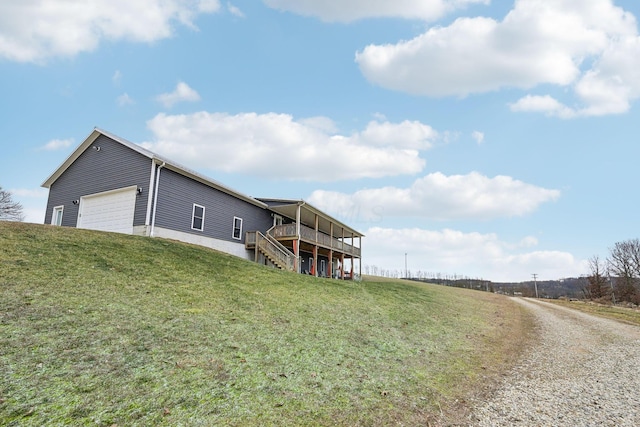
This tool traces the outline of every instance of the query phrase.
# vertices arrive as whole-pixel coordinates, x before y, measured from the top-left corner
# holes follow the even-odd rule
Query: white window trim
[[[53,207],[51,222],[51,225],[54,225],[61,226],[64,213],[64,205],[61,205]],[[60,210],[60,224],[56,224],[56,212]]]
[[[205,210],[206,210],[204,206],[194,203],[193,206],[192,212],[192,216],[191,229],[197,231],[203,231],[204,229],[205,214]],[[195,214],[196,207],[202,208],[201,228],[195,228],[194,225],[196,217]]]
[[[239,217],[236,217],[234,216],[232,227],[232,238],[237,240],[241,240],[242,238],[243,219]],[[236,220],[239,220],[240,224],[238,237],[235,236],[236,222]]]

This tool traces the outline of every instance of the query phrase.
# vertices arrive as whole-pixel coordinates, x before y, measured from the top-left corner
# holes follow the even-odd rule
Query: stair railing
[[[285,269],[290,271],[294,271],[295,265],[294,260],[297,257],[273,237],[269,235],[269,230],[266,235],[258,231],[256,233],[256,247],[260,248],[265,254],[272,256],[274,261]]]

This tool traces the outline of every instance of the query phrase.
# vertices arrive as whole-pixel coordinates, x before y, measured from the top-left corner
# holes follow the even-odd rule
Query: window
[[[203,231],[205,210],[205,207],[200,205],[194,204],[193,206],[192,223],[191,228],[199,231]]]
[[[326,274],[326,264],[324,259],[322,259],[320,263],[320,272],[319,270],[320,275],[324,277]]]
[[[62,226],[62,222],[63,212],[64,206],[57,206],[53,208],[53,212],[51,222],[52,225]]]
[[[233,233],[232,237],[239,240],[241,239],[242,231],[242,218],[234,217],[233,224]]]

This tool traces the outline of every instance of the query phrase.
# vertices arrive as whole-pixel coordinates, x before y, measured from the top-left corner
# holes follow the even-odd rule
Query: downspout
[[[150,174],[150,179],[149,184],[147,188],[147,195],[148,199],[147,204],[145,220],[145,236],[150,232],[151,214],[153,206],[153,192],[155,180],[156,172],[156,164],[153,159],[151,163]]]
[[[166,162],[164,162],[159,166],[157,170],[157,176],[155,182],[153,209],[151,224],[151,229],[150,236],[154,238],[155,224],[156,212],[157,208],[158,192],[160,178],[160,174],[161,170],[166,164]]]

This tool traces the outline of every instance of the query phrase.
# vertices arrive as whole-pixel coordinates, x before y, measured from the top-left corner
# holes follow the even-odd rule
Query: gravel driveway
[[[516,299],[535,313],[540,330],[540,343],[534,347],[518,366],[508,373],[500,387],[489,400],[478,405],[470,420],[470,425],[477,426],[640,426],[640,327],[625,324],[593,316],[541,301],[530,299]]]

